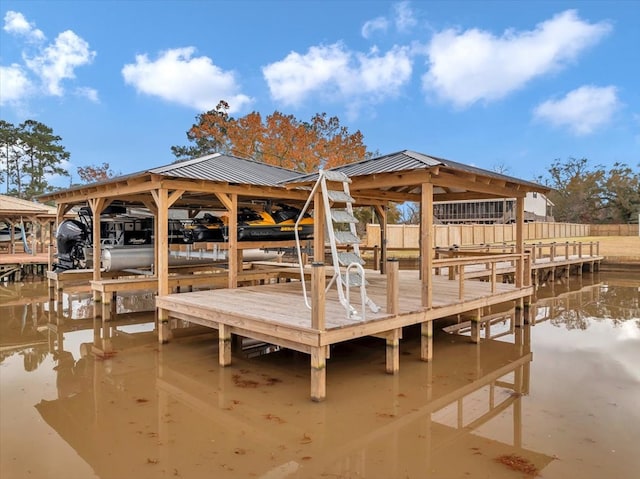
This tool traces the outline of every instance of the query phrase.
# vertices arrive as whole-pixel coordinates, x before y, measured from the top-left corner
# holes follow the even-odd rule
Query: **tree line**
[[[301,172],[311,172],[373,157],[379,153],[367,150],[361,131],[352,133],[336,118],[319,112],[306,122],[277,111],[265,117],[256,111],[235,119],[230,115],[228,102],[221,101],[215,109],[196,115],[196,121],[186,132],[188,144],[171,146],[171,153],[180,161],[218,152],[255,160]],[[551,188],[548,198],[554,205],[555,221],[578,223],[627,223],[636,220],[640,211],[640,163],[635,167],[616,162],[611,168],[591,164],[587,158],[554,159],[546,174],[534,179]],[[48,182],[53,174],[72,178],[65,167],[71,156],[62,145],[62,138],[54,133],[50,127],[34,120],[27,120],[17,126],[0,119],[0,185],[4,183],[6,194],[29,199],[54,189]],[[117,175],[108,164],[78,166],[76,170],[82,184],[106,180]],[[389,222],[412,222],[418,217],[415,205],[399,208],[392,204]],[[362,220],[369,221],[370,212],[362,212]]]
[[[42,123],[34,120],[27,120],[17,126],[0,119],[0,162],[3,173],[0,177],[0,184],[4,182],[5,194],[25,199],[31,199],[38,195],[53,190],[48,181],[53,175],[70,176],[65,166],[70,156],[61,142],[63,138],[54,134],[53,129]]]

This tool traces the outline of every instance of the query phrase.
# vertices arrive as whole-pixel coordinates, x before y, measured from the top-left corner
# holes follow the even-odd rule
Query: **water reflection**
[[[115,321],[69,318],[67,309],[47,309],[46,287],[21,285],[20,298],[0,302],[0,367],[2,371],[2,477],[56,477],[86,477],[92,473],[98,478],[147,477],[260,477],[264,478],[325,477],[523,477],[525,469],[553,477],[554,464],[569,464],[553,459],[557,452],[535,438],[544,421],[535,397],[544,384],[532,380],[534,333],[546,326],[584,332],[595,324],[640,325],[638,282],[595,279],[555,290],[553,298],[542,288],[535,304],[523,316],[511,306],[488,312],[480,345],[471,344],[464,323],[453,322],[436,333],[434,362],[421,363],[419,331],[408,328],[402,343],[400,374],[393,376],[384,374],[384,344],[371,338],[340,345],[332,350],[328,375],[329,399],[320,405],[308,401],[309,357],[286,350],[251,359],[236,353],[231,368],[217,366],[217,341],[212,333],[182,338],[165,347],[158,346],[153,313],[125,314]],[[46,424],[56,435],[44,432],[37,436],[47,450],[60,450],[61,441],[74,452],[34,462],[17,439],[21,430],[35,430],[34,423]],[[42,389],[24,386],[38,372]],[[37,420],[29,411],[36,407]],[[19,419],[7,421],[8,414]]]
[[[586,330],[592,324],[605,321],[617,326],[632,320],[640,329],[640,281],[626,275],[622,276],[610,275],[607,283],[600,282],[585,285],[581,282],[572,283],[572,288],[567,287],[564,291],[559,291],[549,288],[540,288],[537,299],[530,309],[528,319],[533,323],[548,321],[555,326],[565,328],[569,330],[574,329]]]

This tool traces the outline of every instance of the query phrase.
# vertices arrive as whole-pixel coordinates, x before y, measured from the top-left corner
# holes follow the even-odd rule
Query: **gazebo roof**
[[[352,181],[351,191],[374,197],[377,191],[380,196],[397,201],[417,200],[422,183],[429,182],[434,184],[434,194],[440,200],[520,196],[524,196],[528,191],[546,193],[550,189],[542,185],[495,172],[410,150],[404,150],[385,155],[331,168],[331,170],[345,173]],[[292,186],[313,183],[317,178],[317,173],[296,176],[285,183]]]
[[[10,196],[0,195],[0,219],[8,218],[14,218],[22,216],[51,216],[55,217],[56,213],[56,208],[47,205]]]
[[[317,179],[317,173],[305,174],[253,160],[218,153],[178,162],[86,185],[81,185],[40,196],[40,200],[71,204],[78,204],[92,198],[100,197],[114,199],[131,204],[146,204],[141,195],[149,195],[153,189],[164,188],[181,192],[175,207],[214,207],[221,204],[216,195],[234,193],[247,200],[254,198],[286,198],[292,201],[304,201],[308,193],[298,187],[307,187]],[[397,152],[333,168],[347,174],[352,180],[351,191],[361,204],[377,204],[388,201],[419,201],[422,183],[432,183],[435,201],[505,197],[524,197],[528,191],[546,193],[550,189],[538,184],[479,168],[409,150]]]

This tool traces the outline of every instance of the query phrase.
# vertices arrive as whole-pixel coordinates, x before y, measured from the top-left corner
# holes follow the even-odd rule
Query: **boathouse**
[[[308,175],[220,153],[43,195],[41,201],[56,201],[58,222],[75,205],[89,205],[93,214],[93,245],[100,245],[100,213],[111,203],[147,209],[155,218],[153,273],[143,278],[104,279],[99,267],[90,272],[95,301],[108,304],[117,292],[151,286],[159,293],[156,299],[159,343],[169,342],[179,321],[217,329],[219,341],[219,362],[222,367],[231,364],[232,335],[255,339],[310,354],[311,398],[318,401],[326,397],[326,367],[331,345],[369,335],[384,339],[387,373],[396,373],[400,365],[399,345],[404,327],[420,325],[422,335],[421,360],[430,361],[433,357],[433,321],[453,315],[462,315],[472,320],[472,339],[479,341],[479,327],[484,311],[500,303],[513,302],[522,307],[533,292],[530,257],[525,251],[523,236],[524,198],[528,192],[548,193],[545,186],[409,150],[405,150]],[[383,236],[379,268],[364,271],[350,292],[347,272],[346,295],[349,307],[345,307],[345,281],[337,272],[336,255],[326,264],[326,247],[341,242],[331,231],[333,202],[347,203],[346,213],[352,205],[373,207],[384,233],[389,202],[401,203],[407,201],[420,204],[420,266],[418,271],[400,271],[397,262],[387,256]],[[489,199],[515,198],[516,235],[514,252],[436,259],[433,241],[434,201]],[[312,251],[309,263],[299,256],[301,265],[243,265],[243,249],[297,246],[293,241],[238,241],[237,222],[239,207],[261,201],[284,202],[306,208],[313,213]],[[214,268],[196,281],[169,269],[170,252],[167,227],[170,209],[184,209],[191,218],[202,210],[227,210],[229,239],[219,246],[228,250],[228,260],[223,270]],[[195,285],[203,290],[171,294],[176,287]],[[502,282],[500,271],[507,264],[513,282]],[[332,195],[329,185],[338,186],[344,195]],[[94,264],[100,264],[100,248],[94,248]],[[108,308],[102,307],[103,320],[109,318]],[[478,266],[478,272],[468,274],[469,266]]]

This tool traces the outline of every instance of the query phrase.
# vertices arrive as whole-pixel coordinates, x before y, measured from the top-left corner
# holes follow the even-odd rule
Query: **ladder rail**
[[[312,189],[307,200],[302,208],[294,225],[294,233],[299,266],[300,270],[303,295],[306,307],[311,311],[312,307],[307,296],[307,291],[304,272],[304,266],[302,258],[301,245],[299,234],[299,226],[313,199],[321,180],[322,176],[322,170],[320,170],[318,179]]]
[[[365,279],[365,271],[361,264],[355,262],[348,265],[346,269],[345,275],[346,283],[346,301],[350,306],[350,283],[351,285],[350,277],[350,273],[352,268],[357,269],[360,275],[362,282],[360,286],[361,306],[361,315],[362,315],[360,319],[364,321],[366,318],[366,310],[365,305],[369,302],[364,285]]]
[[[355,224],[357,220],[353,213],[353,201],[349,188],[350,179],[344,174],[340,172],[325,171],[320,169],[318,178],[311,191],[294,225],[294,231],[304,299],[307,308],[312,309],[308,296],[304,273],[304,265],[302,259],[301,244],[299,236],[299,225],[320,187],[324,211],[327,237],[330,247],[334,273],[326,286],[326,292],[335,284],[340,302],[346,310],[348,319],[364,320],[366,316],[366,305],[370,308],[372,312],[377,313],[380,309],[368,296],[366,292],[366,284],[364,262],[360,255],[359,240]],[[350,304],[350,289],[352,285],[360,287],[361,305],[361,313]],[[338,242],[352,245],[353,253],[339,255],[337,244]],[[344,211],[334,217],[330,203],[344,203]],[[327,181],[334,183],[342,183],[342,191],[333,189],[328,190]],[[348,222],[348,231],[341,229],[337,232],[333,224],[344,224]]]

